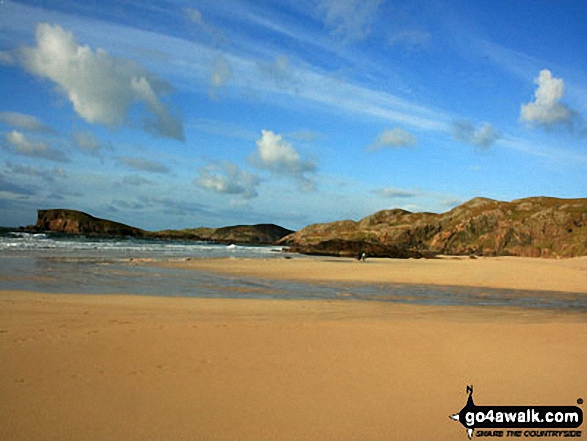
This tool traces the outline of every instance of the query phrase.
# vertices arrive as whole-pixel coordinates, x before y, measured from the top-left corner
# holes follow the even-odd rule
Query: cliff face
[[[193,240],[232,244],[273,244],[285,236],[292,233],[292,231],[273,224],[243,225],[219,228],[201,228],[181,230],[169,230],[150,232],[120,223],[94,217],[88,214],[79,211],[62,209],[53,209],[51,210],[39,210],[37,222],[35,226],[35,230],[75,234],[103,236],[126,236],[150,238]]]
[[[391,251],[375,252],[371,255],[394,257],[409,257],[428,256],[436,254],[461,255],[473,254],[491,256],[504,255],[542,257],[569,257],[587,255],[587,199],[563,199],[536,197],[507,202],[502,202],[484,198],[476,198],[444,214],[422,213],[412,213],[402,210],[384,210],[358,221],[343,221],[309,226],[282,239],[279,243],[291,246],[294,251],[316,254],[345,255],[350,253],[344,249],[350,244],[352,251],[359,244],[392,248]],[[400,251],[394,254],[393,247]]]
[[[94,217],[86,213],[74,210],[58,209],[50,210],[38,210],[38,218],[35,226],[37,230],[75,234],[107,236],[133,236],[140,237],[146,235],[146,231],[120,223]]]

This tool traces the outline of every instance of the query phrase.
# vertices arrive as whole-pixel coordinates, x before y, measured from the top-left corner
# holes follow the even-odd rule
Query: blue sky
[[[530,196],[581,197],[587,196],[587,34],[585,1],[386,1],[382,0],[62,1],[0,1],[0,226],[34,224],[37,208],[72,208],[149,229],[178,228],[272,222],[294,229],[316,222],[360,218],[382,209],[399,207],[412,211],[443,212],[478,195],[506,201]]]

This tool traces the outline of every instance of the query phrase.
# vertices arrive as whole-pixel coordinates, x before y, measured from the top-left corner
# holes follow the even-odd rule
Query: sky
[[[587,27],[584,23],[587,6],[584,0],[469,0],[255,0],[190,1],[178,0],[66,0],[26,1],[0,0],[0,226],[34,225],[37,209],[70,208],[150,230],[263,223],[275,223],[295,230],[314,223],[346,219],[360,219],[381,209],[400,208],[411,211],[444,212],[476,196],[508,201],[532,196],[587,197]]]

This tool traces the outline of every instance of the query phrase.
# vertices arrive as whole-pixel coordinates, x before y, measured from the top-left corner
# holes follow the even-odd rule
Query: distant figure
[[[366,260],[366,254],[363,252],[360,257],[360,261],[363,262],[367,261]]]

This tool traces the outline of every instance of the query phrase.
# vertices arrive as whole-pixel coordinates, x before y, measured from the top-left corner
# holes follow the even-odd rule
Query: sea
[[[279,246],[246,246],[175,240],[152,240],[133,238],[102,238],[56,234],[36,234],[8,230],[0,231],[0,290],[22,290],[48,293],[115,294],[217,298],[290,299],[388,302],[453,306],[501,307],[579,312],[587,312],[587,296],[583,293],[554,292],[387,283],[348,283],[283,281],[232,275],[222,275],[188,269],[157,267],[158,262],[179,261],[194,259],[227,258],[236,259],[258,259],[261,266],[265,259],[307,259],[311,257],[291,253]]]

